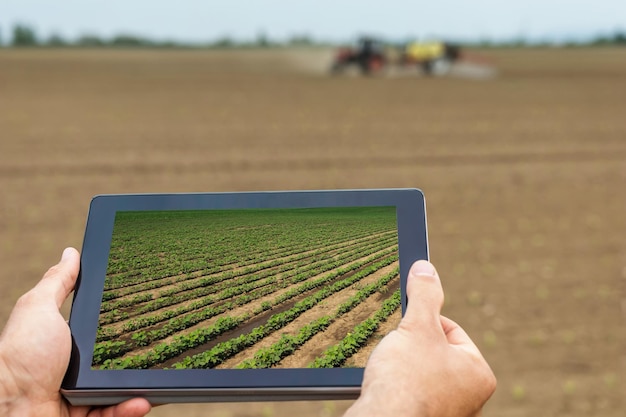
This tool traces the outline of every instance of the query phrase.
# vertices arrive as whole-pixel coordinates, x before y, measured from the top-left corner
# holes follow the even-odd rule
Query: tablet
[[[72,405],[108,405],[138,396],[147,398],[151,403],[286,400],[347,399],[358,397],[367,357],[386,329],[395,328],[406,307],[405,287],[408,270],[415,260],[428,258],[425,205],[422,191],[415,189],[352,190],[169,194],[103,195],[94,197],[90,205],[82,250],[80,270],[69,321],[74,348],[61,391]]]

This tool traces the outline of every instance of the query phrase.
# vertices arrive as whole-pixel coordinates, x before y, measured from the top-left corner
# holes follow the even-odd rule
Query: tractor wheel
[[[424,74],[429,76],[432,75],[433,63],[433,61],[428,60],[426,61],[425,61],[421,64],[422,70]]]
[[[340,61],[336,61],[331,64],[330,71],[329,71],[331,75],[339,75],[344,73],[346,66],[345,62]]]
[[[385,66],[385,63],[383,59],[376,57],[369,60],[369,72],[372,73],[381,73]]]
[[[442,76],[446,75],[450,72],[452,64],[451,60],[447,58],[443,57],[433,61],[431,70],[431,74],[437,76]]]
[[[451,67],[451,60],[444,58],[440,58],[438,59],[426,61],[422,63],[422,70],[425,75],[430,76],[441,76],[445,75],[450,71]]]

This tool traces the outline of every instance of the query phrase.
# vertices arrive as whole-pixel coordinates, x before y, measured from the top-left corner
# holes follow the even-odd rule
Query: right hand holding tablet
[[[406,313],[397,329],[386,336],[370,356],[365,372],[361,395],[344,416],[397,416],[464,417],[477,416],[496,388],[496,378],[475,344],[458,324],[440,314],[444,298],[443,291],[439,277],[433,265],[426,261],[415,262],[409,272],[407,287],[408,304]]]

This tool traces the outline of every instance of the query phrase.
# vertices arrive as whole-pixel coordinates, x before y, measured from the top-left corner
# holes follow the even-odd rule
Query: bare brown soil
[[[170,192],[395,187],[421,187],[427,196],[431,255],[443,279],[447,299],[444,313],[459,322],[475,340],[498,377],[499,388],[485,410],[484,416],[623,416],[626,405],[626,156],[626,65],[624,49],[545,49],[480,51],[498,67],[498,77],[483,81],[459,78],[333,78],[322,75],[319,53],[170,51],[80,51],[0,50],[0,288],[0,322],[4,323],[16,299],[36,283],[46,269],[57,260],[64,245],[80,247],[89,200],[95,193]],[[291,416],[339,416],[350,402],[176,405],[156,408],[150,415]]]

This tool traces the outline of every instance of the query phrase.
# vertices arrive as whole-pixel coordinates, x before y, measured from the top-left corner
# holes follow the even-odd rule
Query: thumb
[[[409,272],[407,280],[407,294],[408,300],[407,309],[400,325],[408,330],[431,328],[436,329],[441,333],[441,325],[440,314],[444,299],[443,289],[437,272],[435,268],[430,262],[423,260],[419,260],[413,264]]]
[[[66,248],[59,263],[49,269],[41,280],[32,291],[34,291],[45,300],[54,300],[59,309],[65,300],[73,290],[79,272],[80,256],[77,250],[73,248]]]

